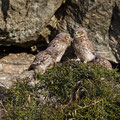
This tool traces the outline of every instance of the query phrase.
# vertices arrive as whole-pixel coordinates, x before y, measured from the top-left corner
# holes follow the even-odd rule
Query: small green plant
[[[71,119],[76,120],[118,120],[120,119],[120,83],[120,74],[116,71],[118,70],[110,70],[110,71],[105,68],[91,64],[87,64],[75,62],[68,62],[70,61],[58,64],[56,64],[53,69],[48,70],[45,74],[41,75],[41,74],[36,75],[36,77],[39,81],[39,83],[34,88],[28,85],[26,81],[18,83],[15,87],[10,88],[7,92],[6,97],[5,106],[8,113],[8,118],[12,120],[67,120]],[[39,100],[38,99],[39,90],[43,89],[44,87],[44,91],[40,93],[44,96],[48,95],[49,99],[53,98],[54,97],[55,98],[57,102],[53,105],[47,103],[48,104],[41,105]]]

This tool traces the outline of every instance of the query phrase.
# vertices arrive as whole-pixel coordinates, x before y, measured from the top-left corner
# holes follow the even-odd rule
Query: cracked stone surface
[[[96,53],[101,56],[116,63],[120,62],[120,36],[119,38],[120,32],[119,22],[120,12],[120,0],[83,0],[85,1],[79,0],[1,0],[0,3],[0,45],[13,45],[25,47],[30,47],[34,45],[35,43],[35,45],[40,48],[43,44],[43,46],[50,42],[59,32],[69,32],[73,37],[73,30],[77,27],[81,26],[85,28],[87,30],[89,39],[93,42],[95,49]],[[71,57],[74,53],[73,49],[69,49],[68,53]]]
[[[18,46],[22,44],[25,46],[31,45],[33,41],[45,41],[48,43],[60,32],[69,32],[73,37],[73,32],[74,28],[81,26],[85,28],[88,33],[89,39],[93,42],[97,55],[99,55],[117,63],[120,62],[120,27],[119,23],[120,19],[120,0],[108,0],[106,3],[106,0],[83,0],[85,1],[77,0],[34,0],[1,0],[0,3],[0,45],[14,45]],[[0,76],[1,81],[4,81],[6,75],[6,80],[9,81],[10,76],[16,76],[21,74],[25,70],[26,70],[33,60],[34,59],[34,55],[23,53],[17,54],[9,54],[6,56],[0,57]],[[72,56],[74,53],[72,46],[70,47],[65,54],[65,56]],[[42,42],[35,45],[41,47],[44,43]]]
[[[17,79],[16,77],[20,76],[24,71],[28,69],[33,60],[34,60],[35,56],[31,54],[23,53],[20,53],[16,54],[10,54],[6,56],[5,56],[1,59],[0,60],[0,86],[2,86],[6,88],[9,88],[13,84],[15,83]],[[25,78],[25,75],[24,76]]]
[[[38,39],[40,32],[42,29],[49,21],[55,12],[61,5],[63,1],[64,0],[1,0],[0,3],[0,43],[3,44],[3,43],[7,45],[10,44],[15,44],[22,45],[24,46],[24,43],[29,43],[30,45],[30,41],[34,42],[35,41]],[[26,47],[28,44],[25,45]]]

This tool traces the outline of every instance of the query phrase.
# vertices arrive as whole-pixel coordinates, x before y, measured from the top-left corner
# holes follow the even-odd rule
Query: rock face
[[[17,54],[10,54],[7,56],[6,56],[1,59],[0,60],[0,73],[6,73],[11,74],[15,76],[22,73],[24,70],[28,69],[28,68],[34,59],[34,56],[31,54],[24,53],[21,53]]]
[[[0,3],[0,44],[5,46],[9,45],[24,46],[24,47],[31,46],[36,42],[39,47],[46,43],[44,41],[48,42],[54,38],[59,32],[69,32],[73,36],[73,30],[77,27],[82,26],[87,30],[89,39],[93,42],[95,48],[96,54],[115,62],[120,62],[120,5],[120,0],[108,0],[106,3],[106,0],[49,0],[1,0]],[[11,75],[15,76],[21,74],[24,70],[28,68],[33,59],[33,56],[30,56],[24,53],[23,54],[10,54],[5,57],[0,57],[0,80],[5,82],[5,79],[9,81]],[[71,46],[67,51],[67,56],[73,56],[74,52]]]
[[[117,2],[116,0],[115,6],[113,10],[113,13],[111,23],[109,36],[110,40],[110,45],[113,53],[117,60],[120,61],[120,0],[118,0]]]
[[[20,53],[18,54],[9,54],[9,55],[4,57],[1,59],[0,60],[0,86],[2,86],[6,88],[10,88],[8,87],[12,86],[12,84],[16,82],[16,77],[20,75],[26,70],[27,70],[30,65],[34,59],[34,56],[31,54],[24,53]]]
[[[7,45],[10,44],[24,45],[26,43],[30,43],[26,45],[26,46],[33,42],[37,40],[40,33],[40,32],[44,26],[48,23],[50,19],[58,8],[59,8],[62,3],[63,0],[1,0],[0,3],[0,43],[3,44],[3,43]]]
[[[110,60],[116,62],[118,62],[120,59],[119,60],[115,54],[114,54],[112,50],[113,48],[110,43],[111,43],[110,35],[111,33],[111,28],[110,30],[112,19],[116,15],[115,11],[114,13],[115,5],[116,0],[107,0],[109,1],[103,0],[83,0],[85,1],[79,0],[68,0],[65,5],[64,5],[56,12],[55,17],[57,19],[56,28],[53,28],[59,31],[69,31],[72,35],[73,33],[73,29],[80,26],[85,27],[88,32],[89,39],[94,43],[95,50],[97,54]],[[114,49],[116,50],[120,47],[116,47],[113,45],[115,47]],[[116,26],[114,30],[112,33],[114,33],[115,30],[116,32]],[[120,39],[115,39],[115,41],[118,41]],[[115,22],[114,20],[114,24],[116,24]]]
[[[99,55],[117,63],[120,61],[120,45],[119,41],[120,37],[120,29],[119,25],[120,15],[120,0],[83,0],[29,0],[1,0],[0,3],[1,10],[0,11],[0,44],[3,45],[14,45],[27,47],[32,45],[38,42],[39,43],[38,47],[41,44],[40,41],[44,41],[48,42],[54,38],[56,34],[62,31],[71,33],[72,36],[73,34],[73,29],[80,26],[85,27],[88,32],[89,39],[94,43],[94,45],[97,55]],[[69,51],[70,55],[71,54],[73,50],[71,48]]]

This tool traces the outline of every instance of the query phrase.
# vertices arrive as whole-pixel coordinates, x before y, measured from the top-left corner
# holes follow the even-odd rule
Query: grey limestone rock
[[[27,46],[29,45],[38,39],[40,33],[43,27],[48,24],[49,21],[54,14],[57,9],[59,8],[63,1],[64,0],[1,0],[0,3],[0,44],[9,45],[13,44],[18,45]],[[24,44],[27,43],[26,45]]]
[[[97,55],[107,58],[107,59],[117,63],[120,61],[120,41],[119,43],[120,37],[119,19],[120,17],[120,0],[66,0],[1,0],[0,3],[0,44],[3,45],[13,45],[26,47],[31,46],[34,44],[37,44],[37,46],[41,46],[42,43],[38,41],[43,41],[48,43],[60,32],[68,32],[72,34],[70,35],[73,35],[73,31],[76,27],[80,27],[81,26],[87,29],[89,39],[93,42]],[[73,53],[73,49],[69,49],[68,53],[69,53],[71,57]],[[0,68],[1,70],[1,65]]]
[[[110,35],[115,33],[116,31],[119,36],[119,28],[117,30],[116,20],[117,21],[119,21],[119,19],[116,15],[118,14],[119,17],[119,11],[114,12],[114,9],[120,4],[116,4],[116,6],[115,5],[115,3],[117,0],[83,0],[67,0],[65,5],[64,5],[56,12],[55,17],[57,19],[56,28],[53,28],[59,31],[69,31],[73,36],[73,30],[78,27],[82,26],[83,27],[87,30],[89,39],[93,42],[96,53],[99,55],[117,63],[120,61],[120,57],[119,59],[115,53],[114,55],[113,48],[118,51],[117,49],[119,49],[119,44],[118,46],[114,46],[115,43],[113,42],[112,46],[111,44],[111,40]],[[113,23],[114,22],[114,29],[115,30],[111,31],[111,23]],[[119,38],[115,37],[115,41],[118,43],[117,41],[119,41]],[[113,20],[113,17],[117,17],[117,18]],[[116,53],[120,55],[120,52],[118,52]],[[118,22],[117,22],[118,25],[120,23]]]

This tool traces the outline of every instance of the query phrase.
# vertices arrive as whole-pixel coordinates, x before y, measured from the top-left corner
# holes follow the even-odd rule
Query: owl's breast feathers
[[[68,43],[64,40],[60,38],[56,37],[55,39],[50,42],[52,43],[50,43],[48,48],[46,49],[54,50],[51,52],[53,53],[53,51],[56,52],[56,54],[60,54],[63,50],[64,52],[68,46]]]

